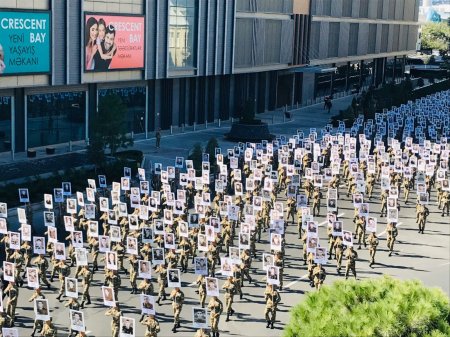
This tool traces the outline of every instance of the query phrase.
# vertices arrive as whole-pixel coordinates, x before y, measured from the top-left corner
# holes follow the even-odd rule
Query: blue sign
[[[14,75],[38,73],[50,73],[51,55],[50,51],[51,45],[51,25],[50,12],[1,11],[0,14],[0,75]]]

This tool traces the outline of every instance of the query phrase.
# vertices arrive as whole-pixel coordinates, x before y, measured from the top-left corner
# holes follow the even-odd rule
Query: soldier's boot
[[[241,301],[243,298],[243,293],[241,291],[240,296]]]
[[[177,332],[176,328],[177,330],[177,326],[175,323],[172,329],[172,332],[174,333],[178,333]]]
[[[35,327],[32,332],[30,336],[33,337],[35,336],[36,331],[36,327]]]
[[[47,283],[47,288],[50,289],[51,288],[51,284],[49,283]]]
[[[162,305],[160,304],[161,298],[162,297],[158,297],[157,301],[155,302],[159,305]]]
[[[267,328],[271,327],[270,326],[270,321],[267,321],[266,329]]]
[[[273,329],[274,329],[274,322],[272,321],[270,325],[270,328]]]
[[[180,324],[179,320],[176,324],[176,327],[179,328],[180,328]]]
[[[85,302],[84,299],[81,303],[80,308],[83,309],[84,309]]]
[[[59,301],[61,301],[61,298],[62,294],[60,294],[55,298]]]
[[[87,298],[87,303],[85,304],[90,305],[91,303],[91,299],[89,295]]]
[[[393,253],[391,250],[388,256],[390,256],[388,257],[392,256],[392,252]]]
[[[229,322],[230,318],[229,320],[230,315],[230,311],[227,312],[226,322]]]
[[[145,314],[142,314],[140,319],[139,322],[142,322],[145,316]]]

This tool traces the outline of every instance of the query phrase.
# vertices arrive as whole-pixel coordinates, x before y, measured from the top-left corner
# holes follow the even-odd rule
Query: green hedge
[[[399,337],[404,336],[450,336],[450,308],[448,296],[441,290],[436,288],[427,288],[418,281],[402,281],[388,277],[359,281],[338,281],[331,285],[322,287],[320,291],[316,291],[309,293],[304,301],[291,310],[291,320],[284,330],[284,337],[310,336],[314,337],[379,336]]]

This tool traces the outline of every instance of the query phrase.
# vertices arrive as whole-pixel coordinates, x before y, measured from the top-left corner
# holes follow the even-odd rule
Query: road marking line
[[[293,281],[285,286],[284,288],[289,288],[293,285],[304,279],[306,279],[309,275],[310,274],[306,274],[304,275],[297,280]]]
[[[328,220],[326,220],[324,221],[317,226],[322,226],[328,223]],[[341,213],[337,215],[337,218],[343,217],[345,215],[345,211],[344,213]]]
[[[378,237],[386,233],[386,230],[384,230],[384,231],[376,235],[378,236]],[[396,227],[398,228],[399,227],[402,225],[402,222],[399,222]]]

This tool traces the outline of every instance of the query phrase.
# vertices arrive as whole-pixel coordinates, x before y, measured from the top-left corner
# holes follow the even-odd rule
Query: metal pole
[[[172,136],[173,132],[173,127],[171,124],[170,129],[170,133]]]
[[[218,126],[220,129],[221,125],[221,120],[219,117],[218,122]]]

